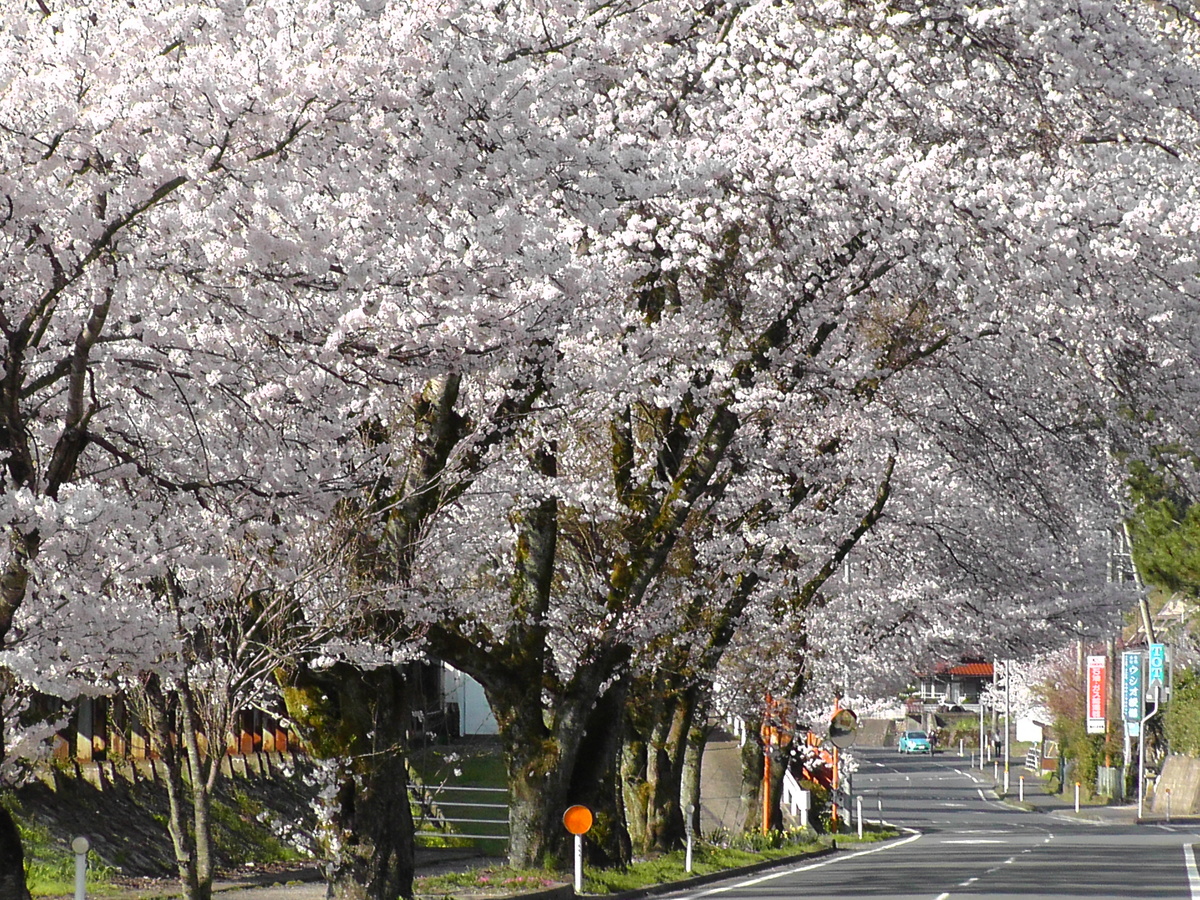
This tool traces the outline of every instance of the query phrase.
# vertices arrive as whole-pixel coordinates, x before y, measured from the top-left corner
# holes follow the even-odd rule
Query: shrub
[[[1184,670],[1176,673],[1171,697],[1164,714],[1164,725],[1168,744],[1172,753],[1194,756],[1200,756],[1200,679],[1193,671]]]

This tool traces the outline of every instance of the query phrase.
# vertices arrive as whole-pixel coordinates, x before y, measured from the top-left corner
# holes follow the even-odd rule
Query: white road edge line
[[[1200,900],[1200,871],[1198,873],[1193,844],[1185,843],[1183,846],[1185,861],[1188,877],[1188,881],[1192,900]]]
[[[690,900],[753,886],[779,878],[820,868],[834,863],[896,848],[918,840],[923,836],[921,832],[915,832],[909,837],[866,850],[851,853],[845,856],[834,854],[817,862],[772,872],[761,876],[720,887],[683,896],[678,900]]]

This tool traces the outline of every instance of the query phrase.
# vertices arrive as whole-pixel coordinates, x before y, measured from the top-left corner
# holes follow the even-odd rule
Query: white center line
[[[1192,900],[1200,900],[1200,874],[1197,870],[1197,866],[1194,852],[1194,848],[1192,844],[1184,844],[1183,847],[1190,891]]]

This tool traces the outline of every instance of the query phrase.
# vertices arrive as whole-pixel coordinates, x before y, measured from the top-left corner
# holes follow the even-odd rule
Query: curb
[[[606,900],[638,900],[678,891],[685,891],[734,877],[753,874],[775,868],[788,866],[800,861],[815,859],[837,852],[836,841],[831,847],[787,857],[783,857],[728,869],[620,893],[606,894],[571,894],[576,897],[599,898]],[[519,900],[524,900],[529,895],[523,895]]]

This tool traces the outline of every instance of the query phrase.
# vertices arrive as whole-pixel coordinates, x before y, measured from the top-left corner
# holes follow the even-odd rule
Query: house
[[[973,660],[965,660],[954,664],[946,663],[939,664],[932,672],[919,674],[917,691],[909,702],[909,714],[960,708],[964,711],[978,712],[981,692],[994,680],[994,667],[992,662]]]

